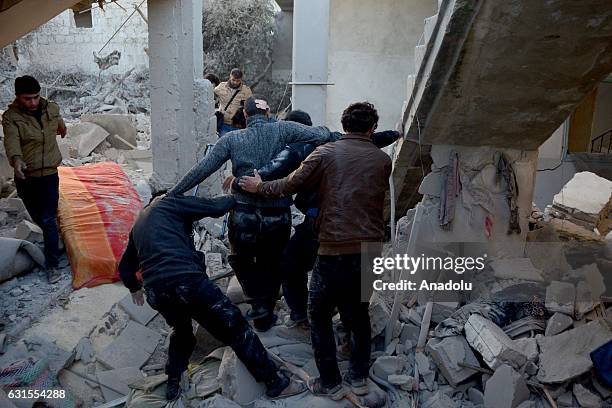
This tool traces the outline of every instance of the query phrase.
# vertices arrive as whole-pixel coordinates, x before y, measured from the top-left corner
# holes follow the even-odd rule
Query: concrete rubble
[[[529,398],[530,392],[524,379],[518,372],[508,365],[502,364],[495,371],[492,377],[486,382],[484,396],[484,408],[514,408]]]

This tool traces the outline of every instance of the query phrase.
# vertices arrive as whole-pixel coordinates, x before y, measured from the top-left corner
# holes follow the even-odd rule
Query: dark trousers
[[[349,374],[353,379],[362,379],[368,377],[371,346],[371,329],[367,302],[361,302],[361,254],[349,254],[334,256],[318,256],[316,261],[311,280],[309,297],[308,310],[311,327],[311,338],[314,351],[315,361],[320,374],[321,382],[324,387],[334,387],[342,381],[336,360],[336,345],[332,323],[332,319],[336,306],[341,314],[343,321],[350,327],[351,335],[351,350]]]
[[[281,259],[281,266],[283,294],[288,305],[291,310],[291,318],[297,321],[307,317],[308,288],[308,272],[312,270],[317,256],[317,251],[319,246],[317,234],[315,230],[315,217],[306,216],[303,222],[295,227],[295,231],[284,250]]]
[[[166,374],[176,377],[186,370],[196,342],[193,332],[192,319],[196,321],[221,342],[231,347],[256,380],[260,382],[268,382],[277,378],[275,366],[261,342],[239,310],[205,274],[186,274],[159,281],[145,287],[146,299],[150,306],[159,312],[173,329],[170,339],[166,369]]]
[[[260,323],[268,321],[272,314],[279,295],[281,280],[280,261],[281,255],[289,239],[291,230],[291,216],[289,208],[259,208],[237,205],[232,211],[229,218],[228,233],[231,249],[228,261],[241,285],[246,296],[250,298],[249,302],[253,308],[264,308],[269,312],[267,316],[254,321],[256,329]]]
[[[59,195],[59,178],[57,173],[51,175],[39,177],[28,177],[24,180],[15,178],[15,183],[17,191],[33,221],[42,229],[44,240],[44,251],[47,268],[53,268],[57,267],[60,254],[59,247],[59,237],[57,221],[57,215]]]

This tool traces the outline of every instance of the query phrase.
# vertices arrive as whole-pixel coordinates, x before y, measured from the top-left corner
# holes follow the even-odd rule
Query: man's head
[[[215,87],[219,85],[220,84],[220,80],[219,79],[216,75],[211,73],[208,73],[204,75],[204,79],[206,79],[210,82],[212,83],[213,87]]]
[[[372,104],[367,102],[358,102],[350,105],[346,108],[342,114],[341,121],[344,131],[348,133],[356,133],[372,135],[377,126],[379,118],[376,110]]]
[[[300,123],[307,126],[312,126],[312,122],[311,118],[309,114],[301,110],[292,110],[286,115],[285,120]]]
[[[241,70],[237,68],[235,68],[231,70],[231,71],[228,83],[231,88],[235,89],[240,87],[242,83],[243,74]]]
[[[267,118],[269,111],[269,107],[266,101],[262,99],[256,98],[252,96],[247,98],[244,105],[244,109],[245,119],[251,116],[260,115],[265,115]]]
[[[33,111],[38,109],[40,102],[40,92],[41,88],[39,82],[34,77],[27,75],[15,78],[15,87],[16,101],[20,107],[26,110]]]

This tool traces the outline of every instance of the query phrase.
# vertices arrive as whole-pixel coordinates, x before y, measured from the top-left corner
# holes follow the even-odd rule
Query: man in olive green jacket
[[[22,76],[15,79],[15,89],[16,97],[2,116],[2,124],[4,132],[4,144],[7,157],[14,169],[16,189],[19,195],[33,220],[43,229],[47,274],[50,283],[56,283],[61,277],[58,270],[59,246],[59,237],[56,217],[59,197],[59,180],[57,168],[61,163],[62,158],[56,139],[57,133],[63,137],[66,135],[66,127],[57,104],[40,97],[40,86],[37,80],[30,76]]]

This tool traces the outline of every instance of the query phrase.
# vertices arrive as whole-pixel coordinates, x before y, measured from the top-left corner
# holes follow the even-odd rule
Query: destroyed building
[[[463,279],[474,284],[471,291],[380,291],[370,298],[373,346],[369,394],[358,401],[331,402],[306,392],[283,401],[270,401],[238,358],[201,327],[194,327],[198,344],[191,360],[183,404],[195,407],[387,406],[392,407],[612,407],[612,390],[601,377],[612,375],[600,354],[612,340],[612,5],[606,0],[571,1],[385,0],[375,2],[340,0],[276,0],[277,28],[270,75],[283,83],[293,108],[309,111],[314,123],[340,131],[339,115],[350,102],[368,99],[381,113],[379,129],[401,128],[403,137],[386,150],[394,162],[386,213],[389,235],[384,255],[485,257],[484,269],[458,276],[448,271],[418,271],[414,276],[395,269],[380,278],[389,283],[405,279],[446,282]],[[43,274],[42,230],[34,223],[16,193],[11,165],[0,150],[0,406],[32,406],[33,399],[19,401],[6,395],[11,386],[31,387],[36,383],[67,391],[65,399],[53,406],[159,407],[165,385],[164,362],[171,330],[153,308],[134,306],[127,290],[117,281],[116,266],[135,215],[156,191],[172,187],[216,141],[213,88],[203,77],[202,0],[74,1],[1,0],[0,5],[0,111],[13,99],[13,78],[26,73],[39,77],[43,95],[59,102],[69,135],[58,141],[62,155],[59,219],[65,253],[61,261],[63,279],[48,285]],[[194,228],[195,247],[206,254],[208,274],[244,312],[247,300],[228,262],[229,249],[224,218],[199,222]],[[317,374],[308,333],[286,329],[279,321],[270,331],[258,334],[264,345],[298,376]],[[219,196],[222,180],[232,171],[228,165],[199,187],[200,196]],[[339,339],[344,328],[338,316],[333,322]],[[289,310],[282,300],[277,313],[283,318]],[[85,206],[98,206],[93,217]],[[294,224],[303,216],[295,209]]]

